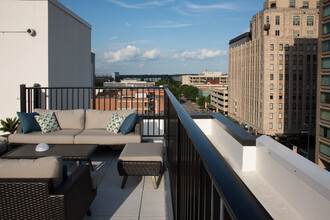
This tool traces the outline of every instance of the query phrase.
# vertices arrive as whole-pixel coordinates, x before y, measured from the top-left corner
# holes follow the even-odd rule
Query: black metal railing
[[[142,137],[155,137],[164,135],[163,125],[165,104],[164,99],[164,88],[160,87],[118,87],[114,88],[106,87],[41,87],[37,84],[32,87],[26,87],[24,84],[20,86],[20,96],[21,112],[31,112],[36,108],[59,110],[84,109],[111,110],[133,109],[137,109],[139,117],[143,118],[142,129]]]
[[[165,128],[168,164],[172,197],[174,219],[268,219],[272,218],[234,171],[199,128],[188,113],[187,113],[168,89],[165,89],[166,93],[166,97]],[[236,126],[227,119],[223,117],[224,125],[232,129]],[[254,141],[248,138],[247,142]]]

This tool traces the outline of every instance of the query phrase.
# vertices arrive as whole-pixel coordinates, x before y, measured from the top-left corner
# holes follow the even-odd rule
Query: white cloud
[[[127,22],[125,22],[125,24],[128,28],[129,27],[131,26],[132,25]]]
[[[147,1],[140,3],[135,4],[131,3],[126,3],[126,2],[122,0],[123,1],[115,0],[108,0],[108,1],[118,5],[125,8],[138,9],[140,9],[150,7],[162,6],[169,3],[173,2],[175,0],[161,0]]]
[[[103,58],[104,62],[109,63],[125,62],[125,61],[129,62],[130,61],[141,61],[154,60],[159,58],[160,56],[160,51],[156,49],[153,49],[148,51],[142,52],[139,48],[130,45],[125,48],[115,51],[116,52],[111,51],[104,53]]]
[[[118,38],[119,37],[115,35],[111,37],[110,40],[110,41],[114,40]]]
[[[192,4],[188,2],[186,2],[187,7],[190,9],[206,10],[213,9],[228,9],[232,10],[237,8],[233,5],[228,3],[211,5],[204,5]]]
[[[200,50],[187,51],[181,52],[183,53],[178,53],[174,54],[173,58],[176,59],[180,59],[184,60],[189,59],[194,59],[203,60],[220,56],[223,56],[227,54],[227,51],[223,50],[214,50],[202,49],[198,49]]]
[[[138,68],[142,68],[145,64],[146,63],[140,63],[138,66]]]

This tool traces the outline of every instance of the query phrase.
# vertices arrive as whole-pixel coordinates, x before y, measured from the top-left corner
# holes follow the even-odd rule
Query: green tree
[[[200,96],[198,99],[198,105],[200,106],[204,106],[206,101],[206,98],[204,96]]]
[[[180,88],[181,93],[188,99],[191,100],[195,100],[198,95],[198,88],[197,88],[193,86],[187,85],[181,85]]]
[[[211,95],[209,94],[206,99],[207,104],[208,103],[211,103]]]

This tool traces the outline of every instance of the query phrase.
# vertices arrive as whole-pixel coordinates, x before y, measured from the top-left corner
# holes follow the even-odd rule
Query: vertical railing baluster
[[[80,88],[77,88],[77,106],[72,109],[74,109],[78,108],[79,110],[80,102]]]
[[[117,98],[116,89],[114,90],[115,92],[115,109],[113,110],[117,110]]]
[[[122,95],[123,88],[121,88],[120,91],[120,110],[122,110],[122,97],[123,93]]]
[[[27,106],[26,100],[27,102],[26,97],[26,86],[25,84],[21,84],[20,87],[20,111],[22,112],[26,112],[27,107],[26,104]]]
[[[47,109],[47,106],[49,102],[47,104],[47,98],[48,90],[50,89],[46,88],[45,89],[45,93],[44,98],[45,96],[44,104],[43,108],[46,109]],[[49,101],[49,96],[48,99]]]
[[[127,100],[128,97],[127,96],[128,95],[127,92],[127,86],[126,88],[126,109],[128,109],[127,106],[128,103]]]

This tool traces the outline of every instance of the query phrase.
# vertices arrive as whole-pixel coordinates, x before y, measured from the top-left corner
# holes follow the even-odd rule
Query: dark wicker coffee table
[[[93,169],[90,157],[96,149],[97,149],[98,145],[88,144],[85,145],[81,144],[49,144],[49,150],[43,152],[39,152],[35,151],[36,144],[27,144],[19,147],[5,154],[0,158],[15,159],[36,159],[41,157],[50,156],[61,156],[63,160],[76,160],[79,164],[83,161],[87,161],[92,171]]]

